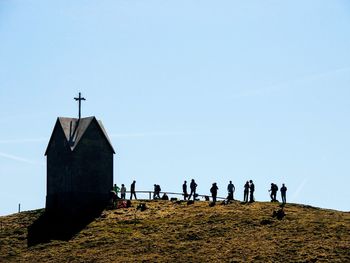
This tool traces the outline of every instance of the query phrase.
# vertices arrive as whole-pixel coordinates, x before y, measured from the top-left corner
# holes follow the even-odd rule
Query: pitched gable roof
[[[113,147],[109,138],[101,121],[92,116],[93,117],[81,118],[80,120],[76,118],[58,117],[56,122],[55,129],[56,129],[57,124],[62,128],[63,132],[72,152],[76,148],[84,134],[87,129],[94,120],[98,127],[107,141],[113,153],[115,153]],[[51,136],[45,154],[46,156],[50,145],[53,138],[53,132]]]

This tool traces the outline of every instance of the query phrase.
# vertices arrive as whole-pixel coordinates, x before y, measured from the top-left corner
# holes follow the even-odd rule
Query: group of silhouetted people
[[[182,188],[183,192],[184,200],[190,200],[193,195],[193,200],[197,200],[196,199],[198,195],[196,193],[197,186],[198,186],[194,179],[192,179],[190,185],[190,194],[188,194],[187,187],[187,181],[184,181]]]
[[[272,183],[271,182],[271,187],[269,191],[270,192],[271,202],[278,202],[277,198],[278,186],[276,184]],[[286,194],[287,188],[283,182],[281,189],[280,189],[282,201],[283,204],[287,203],[286,202]]]
[[[246,203],[250,202],[251,203],[255,201],[254,196],[255,186],[252,180],[249,180],[248,182],[247,180],[244,186],[244,202]],[[248,197],[249,195],[249,199],[248,201]]]
[[[193,196],[193,201],[198,200],[198,195],[196,192],[198,185],[193,178],[190,183],[190,192],[188,195],[187,185],[187,181],[184,181],[182,188],[183,196],[184,200],[190,200]],[[244,194],[243,203],[253,203],[255,200],[254,196],[255,186],[252,179],[245,182],[244,189]],[[126,199],[126,188],[124,184],[122,184],[120,189],[115,183],[111,193],[111,199],[115,202],[114,200],[119,199],[118,194],[120,191],[121,199]],[[165,192],[162,197],[160,196],[161,188],[159,184],[154,184],[153,200],[154,199],[170,200]],[[278,202],[277,197],[278,187],[275,183],[271,183],[271,187],[269,191],[270,192],[271,202]],[[228,195],[226,199],[228,201],[234,200],[235,185],[230,180],[227,189]],[[213,183],[210,189],[210,191],[213,203],[217,202],[217,198],[218,188],[217,183]],[[282,201],[284,205],[286,202],[286,194],[287,188],[284,183],[280,189]],[[135,188],[136,181],[134,180],[130,187],[130,201],[133,197],[137,200]],[[209,200],[208,196],[205,200]]]

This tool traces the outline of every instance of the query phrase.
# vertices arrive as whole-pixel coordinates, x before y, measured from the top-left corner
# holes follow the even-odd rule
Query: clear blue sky
[[[83,105],[82,116],[94,116],[102,120],[116,150],[114,181],[128,185],[135,179],[139,190],[151,190],[154,183],[160,183],[162,190],[180,192],[183,180],[197,179],[199,193],[208,194],[212,182],[218,182],[219,196],[226,196],[227,180],[232,180],[236,187],[235,197],[242,200],[244,183],[248,179],[255,180],[257,200],[269,200],[268,190],[271,182],[288,185],[287,201],[340,210],[349,211],[350,159],[350,2],[346,0],[290,1],[255,0],[245,1],[138,0],[110,1],[2,1],[0,7],[0,215],[15,213],[20,202],[24,211],[44,207],[46,191],[46,161],[44,153],[57,116],[77,117],[77,104],[73,99],[80,90],[87,100]]]

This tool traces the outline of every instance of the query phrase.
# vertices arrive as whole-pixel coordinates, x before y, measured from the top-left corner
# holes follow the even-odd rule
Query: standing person
[[[269,191],[270,192],[271,192],[270,196],[271,198],[271,202],[275,202],[277,201],[276,196],[277,195],[278,187],[276,184],[272,183],[271,182],[271,187]]]
[[[233,181],[229,181],[229,183],[227,187],[228,195],[228,200],[234,200],[234,195],[235,187],[232,182]]]
[[[254,202],[254,196],[255,186],[252,180],[249,181],[250,183],[249,187],[250,191],[250,199],[249,201],[250,203]]]
[[[115,191],[117,199],[118,197],[119,199],[118,194],[120,190],[120,188],[115,184],[114,183],[113,190]]]
[[[285,204],[286,202],[286,194],[287,188],[283,182],[281,189],[280,188],[281,193],[282,203]]]
[[[277,196],[278,188],[277,184],[274,184],[273,198],[274,202],[277,202]]]
[[[244,202],[247,203],[248,201],[249,187],[249,183],[247,180],[244,186]]]
[[[136,200],[137,200],[135,189],[136,180],[135,182],[135,179],[131,185],[130,190],[130,200],[132,200],[132,199],[133,194]]]
[[[153,199],[156,199],[156,196],[157,186],[158,185],[154,184],[154,188]]]
[[[193,193],[193,198],[195,201],[196,195],[196,191],[197,185],[194,179],[192,179],[190,185],[190,190],[191,190],[190,194],[188,198],[189,201]]]
[[[213,202],[214,204],[216,203],[217,193],[218,188],[216,183],[213,183],[211,188],[210,191],[212,195]]]
[[[124,184],[122,184],[121,187],[121,199],[125,199],[126,195],[125,197],[126,193],[126,188]]]
[[[274,189],[273,185],[275,184],[271,183],[271,185],[270,190],[268,190],[270,193],[271,203],[273,200],[273,187]]]
[[[188,197],[187,186],[187,181],[184,181],[183,185],[182,186],[182,187],[184,198],[185,201],[187,197]]]
[[[160,185],[157,185],[157,192],[156,193],[158,198],[160,199],[161,198],[160,195],[161,189]]]

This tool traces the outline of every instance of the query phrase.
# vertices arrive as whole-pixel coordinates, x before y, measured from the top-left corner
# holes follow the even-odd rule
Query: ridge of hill
[[[44,213],[44,209],[36,210],[0,217],[0,262],[350,262],[350,213],[323,209],[303,205],[287,204],[284,210],[286,215],[281,221],[272,216],[273,212],[279,209],[278,203],[257,202],[250,204],[244,204],[237,202],[209,207],[207,202],[197,202],[188,206],[186,202],[178,203],[173,203],[169,201],[152,201],[144,202],[148,208],[142,212],[135,208],[142,201],[133,201],[133,207],[113,210],[105,210],[100,217],[93,221],[68,241],[55,240],[29,247],[27,245],[27,228]]]

